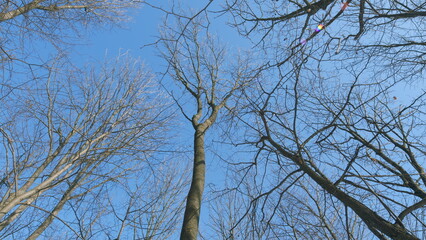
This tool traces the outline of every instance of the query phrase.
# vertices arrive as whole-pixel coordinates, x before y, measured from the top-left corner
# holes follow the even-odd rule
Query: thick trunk
[[[196,130],[194,136],[194,159],[193,174],[190,189],[188,194],[182,229],[180,239],[183,240],[194,240],[197,238],[199,222],[201,202],[204,189],[205,177],[205,162],[204,139],[204,131]]]

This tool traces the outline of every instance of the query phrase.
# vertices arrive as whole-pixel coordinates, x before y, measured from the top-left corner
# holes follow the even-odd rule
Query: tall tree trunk
[[[197,126],[194,136],[194,160],[192,181],[188,195],[187,200],[180,240],[193,240],[197,239],[198,230],[200,214],[202,195],[204,190],[205,176],[205,162],[204,139],[205,131],[199,129]]]

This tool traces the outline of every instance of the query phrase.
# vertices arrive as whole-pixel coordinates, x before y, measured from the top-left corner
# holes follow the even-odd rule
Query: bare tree
[[[277,228],[276,212],[268,212],[266,206],[273,200],[272,209],[280,210],[280,202],[285,203],[295,196],[299,198],[310,197],[312,206],[319,202],[328,206],[338,202],[332,216],[343,216],[344,221],[355,214],[362,220],[351,225],[361,225],[356,232],[350,232],[348,222],[334,228],[323,223],[323,227],[337,233],[344,231],[348,239],[353,238],[366,227],[370,230],[358,236],[374,236],[379,239],[418,239],[424,230],[425,220],[414,213],[424,205],[423,159],[424,149],[422,134],[424,130],[424,90],[416,90],[409,96],[403,96],[399,90],[411,83],[421,87],[424,70],[424,25],[418,23],[424,20],[425,3],[421,1],[254,1],[237,1],[229,1],[224,11],[233,15],[233,24],[241,34],[251,39],[264,55],[264,71],[270,78],[258,83],[257,88],[247,93],[245,108],[236,114],[248,124],[245,143],[254,145],[258,150],[254,162],[240,169],[255,172],[252,182],[257,193],[251,200],[250,208],[255,209],[253,200],[265,207],[258,209],[267,217],[264,224],[269,224],[271,231]],[[308,191],[326,193],[329,197],[313,194]],[[295,220],[298,216],[292,216],[287,222]],[[322,220],[318,209],[317,220]]]
[[[318,196],[311,197],[310,191],[319,191],[312,187],[307,191],[297,187],[298,177],[307,176],[333,198],[322,201],[330,203],[336,199],[356,214],[374,235],[380,239],[417,239],[417,231],[423,231],[424,220],[413,213],[424,205],[423,160],[424,145],[422,140],[424,129],[423,119],[424,93],[419,96],[406,105],[395,104],[395,99],[390,95],[390,91],[400,85],[385,79],[374,79],[366,78],[356,70],[351,81],[348,75],[339,83],[309,82],[309,74],[304,74],[300,71],[302,64],[295,65],[292,77],[283,77],[272,87],[259,86],[261,97],[248,99],[256,99],[252,104],[251,112],[257,112],[257,130],[247,142],[255,144],[259,151],[253,169],[265,169],[258,178],[261,183],[277,182],[268,188],[260,184],[259,189],[266,189],[259,193],[256,199],[263,198],[264,206],[268,206],[268,198],[273,198],[276,205],[271,209],[277,209],[280,201],[288,201],[288,189],[299,189],[299,198],[301,190],[315,202]],[[276,222],[271,220],[277,211],[267,212],[263,206],[260,210],[264,216],[268,216],[265,221],[272,229],[276,229]],[[334,229],[323,223],[324,228]],[[348,217],[347,212],[340,215]],[[274,172],[274,177],[267,175]]]
[[[161,94],[151,74],[143,69],[141,63],[122,56],[114,62],[90,69],[79,70],[66,60],[68,47],[81,37],[85,30],[95,31],[95,27],[118,24],[128,19],[127,10],[137,7],[143,1],[123,0],[100,0],[55,1],[37,0],[20,1],[8,0],[0,3],[0,67],[2,74],[0,98],[4,106],[2,113],[0,131],[4,145],[2,152],[5,158],[1,175],[0,230],[1,238],[35,239],[39,237],[77,239],[143,237],[149,239],[164,239],[175,231],[174,222],[179,220],[181,187],[185,182],[184,171],[175,166],[173,175],[169,169],[160,168],[159,153],[158,147],[163,146],[169,115],[164,114],[167,99]]]
[[[43,233],[53,221],[58,220],[70,227],[68,216],[61,220],[59,213],[69,201],[89,197],[88,193],[100,188],[104,188],[106,183],[128,176],[137,165],[151,156],[161,142],[157,131],[165,125],[167,119],[162,107],[156,100],[157,92],[151,76],[134,62],[127,60],[123,57],[114,62],[112,68],[109,64],[104,66],[100,75],[93,70],[86,73],[70,68],[54,72],[55,63],[47,71],[47,78],[38,80],[36,85],[32,84],[24,86],[2,101],[4,105],[1,130],[4,143],[0,209],[2,220],[0,226],[2,239],[11,236],[20,238],[35,239]],[[76,236],[83,239],[82,235],[75,231]]]
[[[217,40],[208,32],[208,28],[197,19],[186,22],[184,18],[177,18],[175,25],[166,25],[162,31],[161,42],[162,55],[168,64],[168,73],[178,88],[182,90],[181,95],[177,94],[175,89],[169,89],[184,117],[191,123],[194,130],[194,141],[193,150],[194,154],[192,180],[187,199],[181,235],[181,239],[197,239],[202,198],[204,189],[206,165],[205,152],[205,135],[207,131],[217,120],[220,110],[224,108],[231,98],[235,95],[253,79],[253,75],[250,69],[251,65],[247,60],[239,57],[235,65],[228,62],[228,57],[225,48],[218,45]]]

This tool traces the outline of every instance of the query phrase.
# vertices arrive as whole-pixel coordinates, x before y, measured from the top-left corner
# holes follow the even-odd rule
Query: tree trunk
[[[384,219],[375,212],[354,198],[347,194],[336,186],[328,179],[322,176],[308,166],[304,159],[285,150],[280,145],[270,138],[268,138],[269,142],[284,156],[290,159],[295,163],[312,179],[320,186],[329,193],[341,201],[346,206],[350,207],[363,221],[372,231],[376,230],[390,237],[395,240],[418,240],[420,239],[410,233],[403,227],[397,224],[393,224]]]
[[[204,139],[205,131],[203,131],[198,128],[197,127],[194,136],[194,159],[193,174],[190,189],[188,194],[182,229],[180,239],[183,240],[193,240],[197,239],[198,230],[201,204],[202,196],[204,190],[205,176],[205,162]]]

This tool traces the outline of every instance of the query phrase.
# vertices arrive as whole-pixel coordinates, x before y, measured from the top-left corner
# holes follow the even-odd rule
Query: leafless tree
[[[47,69],[47,77],[36,82],[23,86],[2,101],[3,106],[1,131],[3,139],[3,156],[0,209],[1,215],[1,239],[9,237],[35,239],[39,236],[55,221],[63,223],[65,227],[73,231],[77,238],[86,239],[82,233],[75,230],[69,214],[59,215],[67,203],[81,200],[97,202],[96,198],[107,199],[107,196],[92,196],[91,192],[103,193],[108,183],[127,177],[157,150],[161,140],[158,130],[162,128],[167,121],[163,106],[156,100],[159,96],[152,76],[136,63],[122,57],[115,62],[105,65],[99,74],[93,69],[87,73],[72,68],[64,69],[62,65],[59,71],[55,68],[59,65],[54,63]]]
[[[168,64],[168,74],[179,89],[169,89],[184,117],[191,123],[194,130],[194,143],[193,150],[194,154],[192,180],[187,199],[181,235],[181,239],[197,239],[201,205],[205,181],[206,162],[205,155],[205,135],[207,131],[217,120],[220,110],[225,108],[227,103],[243,88],[252,81],[255,76],[251,69],[251,64],[247,58],[235,56],[237,62],[231,62],[225,47],[220,46],[215,38],[208,31],[208,27],[198,19],[187,22],[187,19],[177,18],[174,24],[166,25],[162,31],[161,42],[162,55]]]
[[[2,239],[36,239],[40,237],[55,239],[131,238],[165,239],[175,231],[174,223],[179,220],[182,206],[180,193],[185,182],[185,171],[179,166],[172,167],[168,156],[162,155],[159,161],[159,146],[163,146],[169,115],[165,113],[167,99],[159,90],[152,75],[143,69],[141,63],[122,56],[114,62],[88,69],[78,69],[66,60],[68,47],[88,31],[95,31],[94,25],[109,27],[128,19],[127,11],[138,6],[143,1],[123,0],[92,0],[62,1],[30,0],[20,1],[8,0],[0,3],[0,68],[2,72],[0,99],[3,105],[0,121],[0,131],[4,145],[1,152],[4,157],[0,188],[1,192],[0,213],[0,234]],[[163,166],[167,161],[169,169]]]
[[[424,206],[424,185],[423,181],[424,147],[423,141],[424,123],[424,93],[407,103],[402,104],[390,94],[400,83],[385,79],[365,77],[362,71],[353,66],[354,70],[352,77],[348,74],[345,79],[320,79],[316,82],[310,79],[310,75],[301,71],[303,64],[295,64],[291,70],[293,75],[282,76],[276,85],[268,86],[260,84],[257,98],[251,96],[246,99],[254,99],[250,111],[258,116],[257,121],[249,123],[257,129],[246,142],[256,146],[260,150],[250,170],[260,172],[256,179],[263,184],[256,188],[262,189],[254,200],[264,199],[260,210],[267,219],[263,219],[273,230],[277,228],[273,219],[278,210],[281,201],[286,203],[292,195],[289,189],[298,189],[298,197],[305,195],[312,199],[311,206],[315,206],[318,197],[309,192],[319,190],[308,185],[297,185],[298,178],[307,177],[332,197],[321,201],[329,204],[337,199],[342,205],[337,209],[345,209],[347,213],[341,213],[342,216],[355,213],[375,236],[380,239],[418,239],[419,232],[423,231],[424,219],[414,213]],[[268,208],[268,198],[274,198],[275,206]],[[322,224],[327,229],[332,227]],[[276,183],[268,186],[271,181]],[[368,70],[368,65],[362,67]]]
[[[280,209],[278,203],[306,197],[313,199],[309,205],[337,203],[335,211],[345,218],[355,214],[362,220],[355,225],[364,224],[369,230],[362,235],[382,239],[418,239],[424,230],[424,218],[415,213],[424,206],[424,147],[422,135],[424,131],[424,90],[415,89],[408,97],[397,91],[411,83],[421,87],[424,70],[424,27],[425,5],[423,1],[288,1],[229,1],[224,12],[233,14],[233,24],[242,34],[255,42],[258,50],[264,53],[264,70],[271,78],[262,80],[252,92],[247,92],[246,103],[236,115],[249,125],[245,143],[253,145],[259,150],[253,163],[243,168],[257,172],[252,181],[258,191],[250,201],[263,202],[262,206],[271,206],[266,199],[275,199],[272,209]],[[356,239],[355,235],[364,230],[362,226],[355,232],[348,231],[350,224],[345,223],[332,230],[339,233],[343,226],[348,238]],[[264,207],[258,211],[270,216],[271,231],[277,227],[274,217],[278,213],[265,211],[270,208]],[[324,191],[329,197],[321,198],[317,195],[309,192]],[[267,186],[268,180],[275,183]]]

